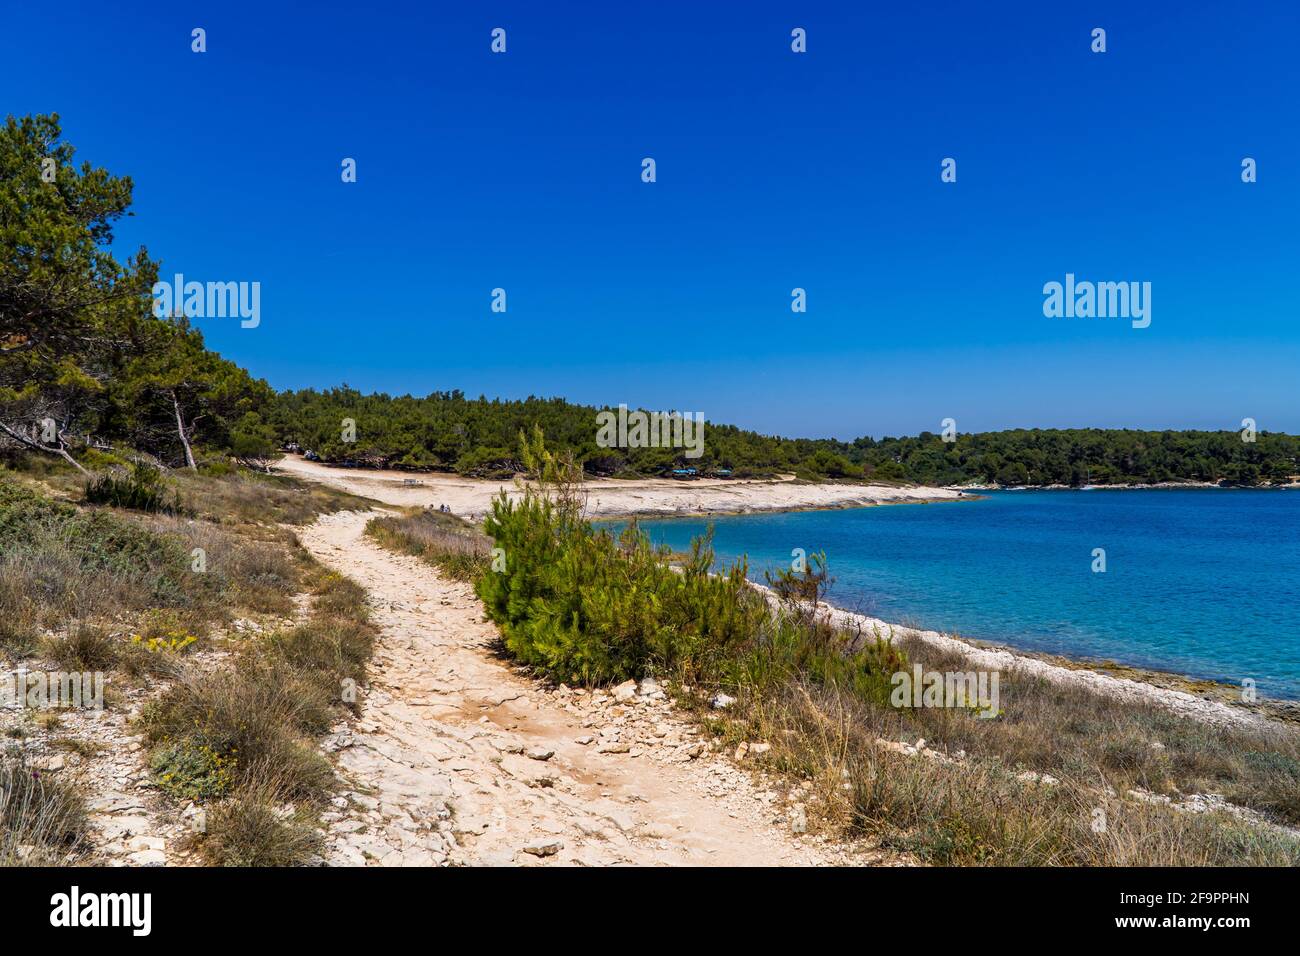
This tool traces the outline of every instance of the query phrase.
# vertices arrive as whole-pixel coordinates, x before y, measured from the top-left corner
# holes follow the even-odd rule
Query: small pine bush
[[[669,549],[655,547],[634,521],[616,536],[582,519],[580,492],[552,458],[534,471],[541,482],[514,502],[503,493],[494,503],[484,528],[505,555],[504,569],[482,571],[475,588],[492,618],[500,625],[508,652],[558,682],[600,684],[660,674],[688,684],[758,685],[800,674],[819,683],[833,684],[873,703],[887,703],[891,674],[908,666],[904,653],[886,641],[864,642],[828,623],[814,611],[827,580],[824,558],[816,555],[812,571],[803,578],[782,580],[778,608],[748,584],[745,561],[716,570],[711,528],[674,567]],[[521,456],[526,462],[544,458],[539,438],[535,453],[526,446]]]
[[[708,539],[700,539],[680,572],[668,565],[667,552],[653,548],[644,532],[632,524],[616,537],[585,522],[571,520],[552,501],[530,491],[520,502],[498,499],[485,528],[505,554],[505,571],[486,571],[477,582],[477,590],[494,619],[501,623],[508,651],[555,680],[591,684],[638,678],[654,673],[675,672],[685,680],[698,679],[717,669],[715,663],[756,634],[767,610],[761,597],[747,589],[742,564],[721,575],[711,574],[713,556]]]

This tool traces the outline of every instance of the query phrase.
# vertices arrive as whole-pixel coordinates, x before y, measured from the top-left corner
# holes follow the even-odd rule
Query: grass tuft
[[[86,849],[87,817],[83,799],[68,785],[11,757],[0,758],[0,866],[42,866],[65,865],[75,861]]]

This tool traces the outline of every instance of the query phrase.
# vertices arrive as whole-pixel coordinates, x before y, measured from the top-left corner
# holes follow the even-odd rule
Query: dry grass
[[[8,481],[0,480],[0,532],[7,546],[0,558],[0,647],[23,657],[46,647],[60,660],[74,660],[91,624],[120,634],[125,622],[144,622],[159,611],[169,613],[180,631],[200,637],[239,614],[289,615],[303,568],[288,551],[297,541],[286,530],[168,516],[140,516],[103,509],[78,508],[49,500]],[[120,655],[133,673],[155,672],[140,655],[126,652],[116,656],[105,647],[98,655],[105,667]],[[251,508],[252,493],[264,487],[261,482],[249,482],[242,503]],[[272,486],[268,492],[274,500],[288,493]]]
[[[305,524],[324,514],[347,509],[369,509],[375,502],[349,493],[289,476],[268,474],[232,466],[224,462],[215,462],[195,472],[184,469],[170,469],[163,475],[168,492],[177,496],[177,508],[182,513],[217,524],[254,527]],[[85,476],[66,464],[43,456],[10,455],[12,470],[0,469],[0,473],[67,500],[79,500],[84,493]],[[124,467],[130,463],[127,456],[101,455],[86,464],[102,470]]]
[[[48,638],[44,644],[44,654],[63,671],[107,671],[118,661],[121,647],[120,642],[112,637],[101,628],[84,622],[75,622],[64,632]]]
[[[492,544],[490,539],[458,517],[425,508],[400,517],[384,517],[370,520],[365,532],[383,546],[423,558],[456,580],[473,581],[489,567]]]
[[[106,513],[90,513],[10,494],[10,487],[0,484],[0,532],[7,546],[0,558],[0,645],[21,655],[35,650],[42,632],[61,630],[74,619],[111,621],[155,607],[219,609],[220,595],[212,581],[189,573],[186,554],[178,541],[153,534],[135,522]]]
[[[255,772],[259,766],[278,766],[294,799],[320,797],[332,787],[333,769],[311,744],[310,737],[327,731],[331,718],[331,702],[324,689],[288,668],[248,661],[215,674],[187,673],[169,687],[160,700],[146,707],[141,719],[147,742],[155,750],[155,768],[164,787],[184,796],[220,797],[240,787],[257,783]]]
[[[74,862],[86,849],[86,813],[83,800],[71,787],[11,757],[0,758],[0,866],[41,866],[62,865]]]
[[[361,682],[373,642],[362,588],[315,565],[281,522],[307,521],[325,512],[368,504],[350,495],[286,479],[247,474],[168,474],[166,481],[183,505],[175,515],[145,515],[101,507],[77,507],[49,496],[79,497],[82,479],[57,466],[24,475],[0,474],[0,650],[22,656],[39,653],[64,670],[114,670],[139,679],[163,678],[169,686],[142,716],[152,764],[165,793],[211,803],[212,817],[204,851],[212,861],[235,866],[301,863],[320,843],[313,822],[315,809],[336,783],[332,766],[313,743],[342,713],[341,689],[345,680]],[[77,797],[69,786],[5,764],[0,779],[6,789],[0,804],[0,861],[64,862],[70,849],[82,849]],[[295,594],[306,584],[316,596],[309,622],[262,639],[234,641],[234,653],[216,673],[189,663],[192,645],[237,616],[289,616]]]
[[[250,536],[243,527],[220,526],[204,521],[173,518],[153,518],[146,523],[153,532],[179,542],[186,556],[186,567],[192,572],[199,559],[210,590],[222,596],[223,605],[256,612],[280,615],[286,614],[292,607],[291,595],[298,589],[299,569],[286,549],[293,539],[282,532],[268,540]]]
[[[364,590],[353,582],[314,566],[307,576],[315,596],[309,621],[244,645],[216,674],[187,670],[142,714],[141,725],[152,749],[155,772],[163,788],[178,798],[212,803],[208,832],[201,845],[211,861],[225,865],[284,865],[302,863],[320,844],[308,820],[336,786],[333,767],[314,745],[314,739],[326,733],[349,705],[349,682],[362,682],[376,634],[368,619]]]
[[[316,483],[303,481],[289,476],[271,475],[245,470],[215,475],[178,470],[168,474],[185,508],[198,517],[225,525],[272,526],[284,524],[299,525],[308,523],[321,515],[347,509],[368,509],[376,505],[373,501]]]
[[[233,797],[217,804],[208,815],[206,832],[202,844],[205,856],[213,865],[240,867],[279,867],[305,865],[323,849],[324,841],[312,812],[294,806],[280,787],[272,771],[257,774],[261,782],[243,789]]]
[[[5,481],[0,481],[0,532],[6,543],[0,559],[0,645],[19,656],[35,652],[43,633],[66,631],[72,621],[113,626],[160,608],[174,613],[186,629],[201,636],[212,625],[228,621],[236,610],[285,615],[291,608],[291,595],[297,588],[298,570],[281,545],[254,540],[207,522],[173,517],[143,517],[57,503]]]
[[[1300,826],[1300,732],[1279,725],[1270,729],[1219,727],[1178,716],[1156,705],[1117,700],[1082,687],[1058,684],[1014,668],[1000,674],[1001,717],[981,720],[954,708],[924,708],[892,711],[882,733],[893,740],[924,738],[934,747],[994,759],[1009,767],[1039,771],[1085,783],[1101,783],[1122,793],[1135,788],[1173,797],[1193,793],[1218,793],[1244,806],[1276,815],[1283,823]],[[944,652],[914,637],[899,643],[910,659],[931,671],[971,671],[979,669],[962,654]]]
[[[898,726],[891,716],[833,685],[813,685],[793,675],[746,697],[736,717],[723,722],[711,718],[716,732],[771,741],[769,764],[812,785],[811,811],[823,829],[850,837],[865,837],[934,865],[1050,866],[1055,865],[1139,866],[1300,865],[1300,841],[1276,829],[1249,824],[1226,812],[1192,813],[1135,800],[1106,789],[1106,774],[1099,766],[1049,785],[1021,779],[1018,768],[990,754],[968,753],[962,760],[898,752],[882,744]]]

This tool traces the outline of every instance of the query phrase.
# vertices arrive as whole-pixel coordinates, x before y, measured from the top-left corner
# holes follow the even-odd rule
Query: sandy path
[[[797,483],[787,478],[780,480],[715,480],[674,481],[670,479],[596,480],[586,482],[588,516],[595,518],[632,514],[674,515],[852,507],[888,503],[960,500],[964,494],[950,489],[922,487],[898,488],[884,485],[816,484]],[[519,493],[512,482],[471,479],[442,474],[414,474],[404,472],[330,467],[288,455],[274,466],[276,471],[326,483],[353,493],[400,506],[448,505],[454,513],[477,521],[486,513],[493,498],[503,489],[513,496]]]
[[[703,745],[695,728],[674,715],[671,703],[653,692],[617,702],[605,694],[552,690],[524,677],[492,654],[496,633],[469,586],[443,578],[427,563],[383,549],[363,535],[367,514],[341,513],[324,517],[301,533],[302,543],[322,562],[352,577],[370,592],[375,623],[382,629],[357,723],[326,741],[355,790],[329,814],[331,863],[392,865],[465,864],[810,865],[842,861],[844,852],[791,832],[775,794],[759,791],[748,773]]]

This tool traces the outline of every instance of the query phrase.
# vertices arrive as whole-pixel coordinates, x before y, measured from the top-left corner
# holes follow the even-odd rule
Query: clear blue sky
[[[0,35],[0,111],[57,111],[80,157],[135,178],[135,216],[117,231],[121,252],[141,245],[190,279],[261,281],[262,325],[242,330],[233,319],[200,322],[211,345],[280,388],[339,384],[398,393],[457,388],[490,396],[560,395],[576,401],[690,410],[759,430],[806,436],[916,433],[952,416],[961,430],[1065,426],[1234,428],[1249,415],[1264,429],[1300,432],[1300,60],[1296,3],[916,3],[277,3],[9,3]],[[1153,324],[1044,318],[1042,285],[1070,271],[1085,279],[1151,281]],[[958,159],[958,183],[940,183],[940,159]],[[790,290],[808,289],[808,314],[790,312]],[[791,53],[790,30],[807,28],[809,53]],[[507,29],[507,54],[489,52],[491,28]],[[358,160],[358,183],[340,182],[342,157]],[[1108,53],[1090,53],[1090,30],[1106,28]],[[207,29],[208,53],[190,52],[191,28]],[[490,312],[490,290],[507,289],[509,312]],[[1259,182],[1240,182],[1244,156],[1258,160]],[[656,158],[658,182],[640,182],[640,161]]]

